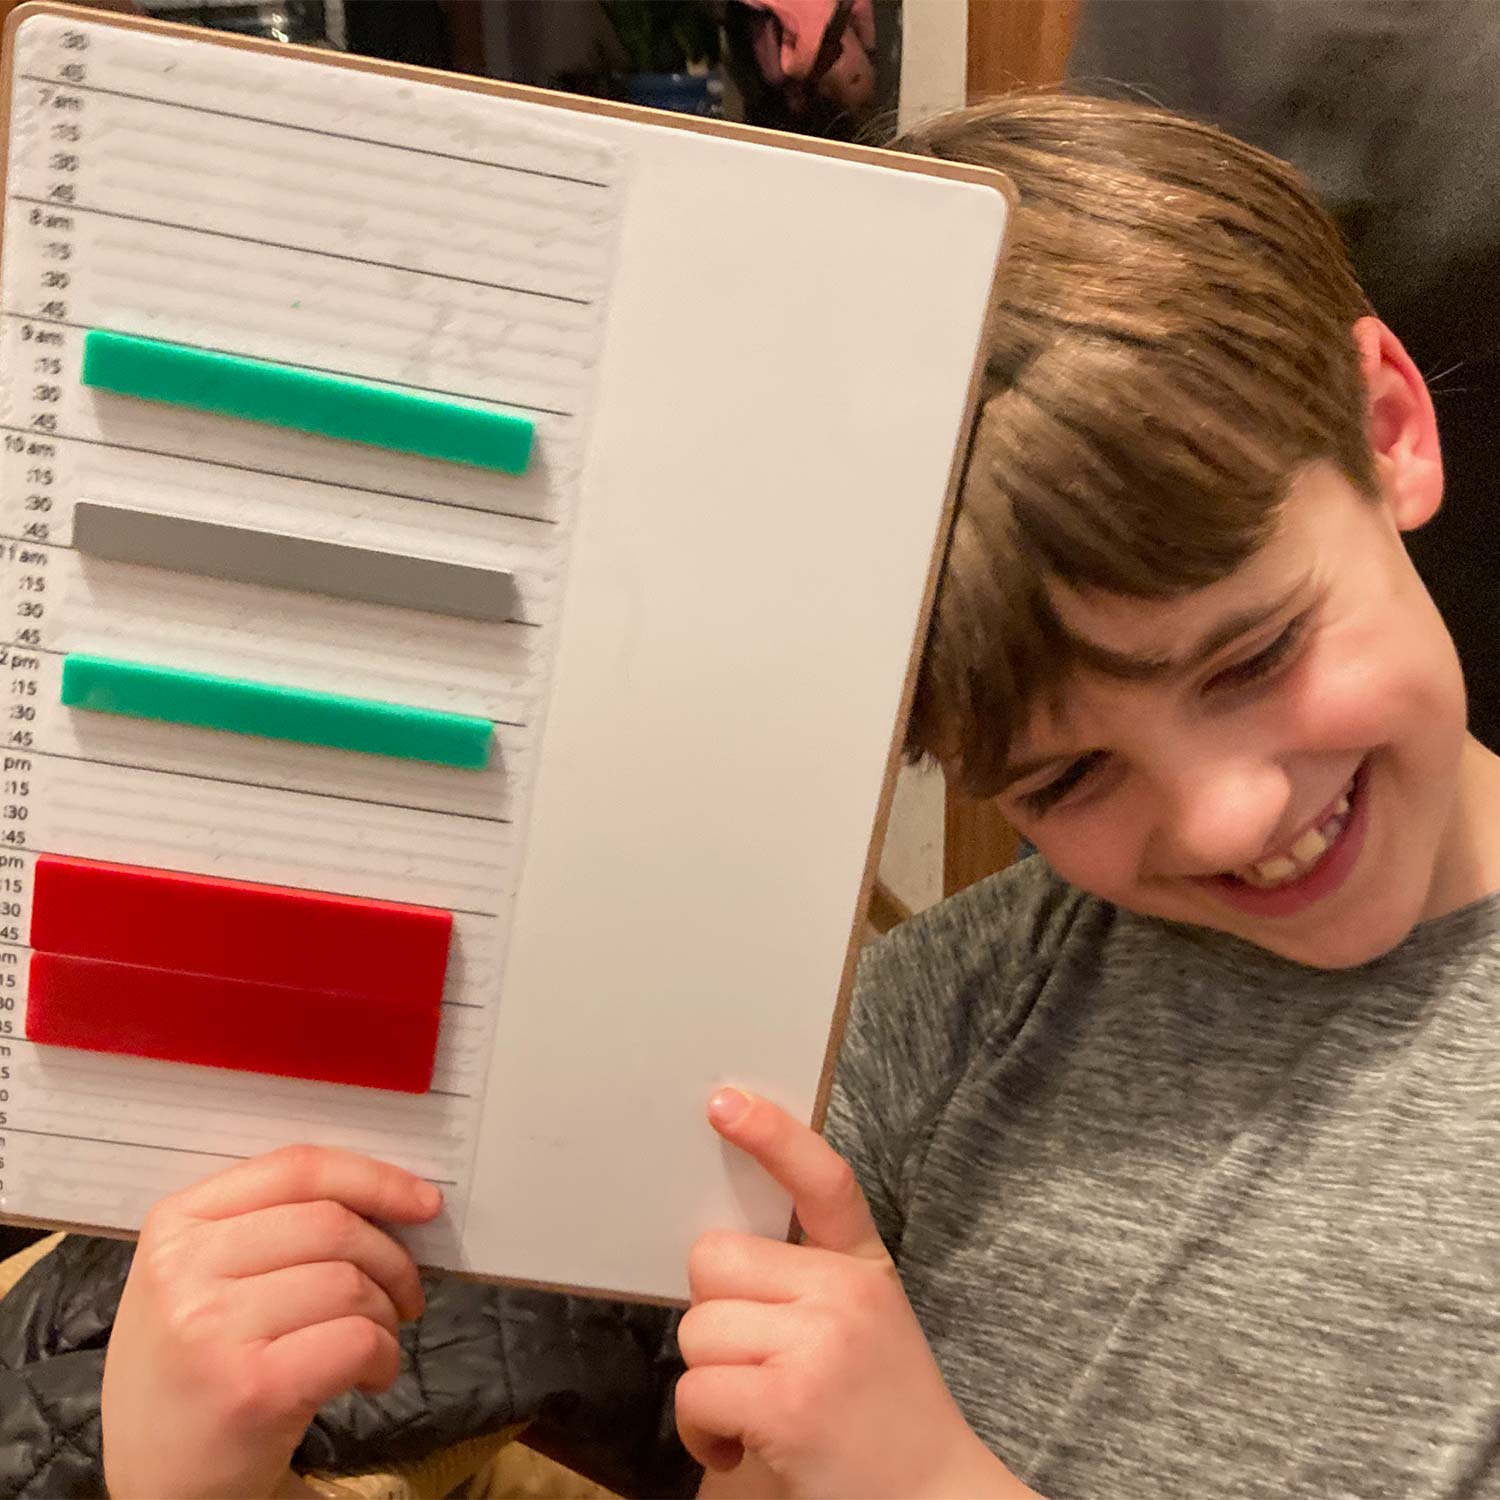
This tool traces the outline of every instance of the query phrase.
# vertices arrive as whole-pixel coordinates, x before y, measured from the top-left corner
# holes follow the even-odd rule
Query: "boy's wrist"
[[[926,1492],[926,1500],[1044,1500],[1018,1477],[970,1430],[969,1440],[942,1470],[935,1485]]]

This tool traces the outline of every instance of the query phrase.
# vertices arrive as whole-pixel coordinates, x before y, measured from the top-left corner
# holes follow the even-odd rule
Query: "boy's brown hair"
[[[939,118],[896,142],[897,149],[1000,169],[1014,181],[1018,197],[990,324],[981,402],[908,733],[909,754],[937,756],[976,795],[997,791],[1014,733],[1030,710],[1090,658],[1065,632],[1047,600],[1046,580],[1140,598],[1165,599],[1222,579],[1267,539],[1297,471],[1314,460],[1330,460],[1366,493],[1375,488],[1353,323],[1369,311],[1337,229],[1292,167],[1211,127],[1135,103],[1022,93]]]

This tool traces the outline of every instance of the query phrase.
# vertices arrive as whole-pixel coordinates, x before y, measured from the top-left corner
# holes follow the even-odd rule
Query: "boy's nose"
[[[1202,877],[1235,870],[1265,857],[1284,823],[1290,800],[1290,786],[1285,770],[1274,761],[1236,759],[1186,768],[1168,787],[1166,837],[1172,870]]]

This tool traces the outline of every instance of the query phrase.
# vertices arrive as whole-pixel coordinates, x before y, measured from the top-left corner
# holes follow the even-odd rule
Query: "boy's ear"
[[[1377,317],[1360,318],[1353,327],[1366,396],[1366,432],[1373,453],[1381,489],[1400,530],[1410,530],[1425,524],[1439,508],[1443,493],[1443,471],[1434,409],[1425,381],[1395,334]]]

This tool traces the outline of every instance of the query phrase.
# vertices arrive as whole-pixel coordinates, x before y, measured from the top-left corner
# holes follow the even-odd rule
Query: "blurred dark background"
[[[143,0],[142,8],[164,18],[517,82],[847,139],[863,131],[874,117],[895,112],[899,80],[902,0],[281,0],[277,3],[247,3],[243,0]]]

